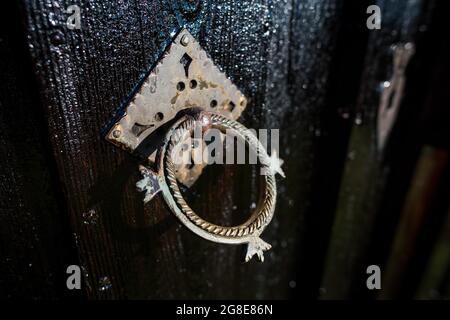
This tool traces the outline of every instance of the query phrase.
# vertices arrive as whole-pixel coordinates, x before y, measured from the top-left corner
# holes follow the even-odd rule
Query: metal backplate
[[[219,70],[194,38],[187,30],[183,28],[174,38],[165,51],[163,55],[126,108],[124,116],[114,124],[106,136],[107,140],[131,152],[137,148],[141,142],[159,127],[174,118],[180,110],[188,108],[197,107],[214,112],[225,113],[231,119],[237,119],[245,108],[247,103],[246,99],[233,83]]]

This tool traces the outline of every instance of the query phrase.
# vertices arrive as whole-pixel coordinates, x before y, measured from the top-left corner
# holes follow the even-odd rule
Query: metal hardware
[[[171,120],[182,110],[194,107],[200,107],[206,110],[227,114],[230,119],[237,119],[245,109],[247,104],[246,98],[228,78],[219,70],[194,38],[187,30],[183,29],[174,38],[157,64],[126,108],[124,116],[111,128],[106,137],[107,140],[128,151],[132,152],[150,135],[157,129]],[[192,167],[180,167],[176,176],[185,185],[189,187],[196,181],[204,168],[203,164],[197,164]],[[155,160],[156,151],[151,154],[151,161]]]
[[[379,151],[383,150],[398,113],[400,104],[402,100],[405,82],[405,70],[411,58],[415,51],[415,45],[410,43],[396,45],[392,48],[393,52],[393,73],[391,79],[382,83],[382,91],[377,118],[377,142]]]
[[[183,29],[175,37],[156,66],[151,72],[125,110],[124,116],[111,128],[106,137],[107,140],[131,152],[137,149],[144,140],[165,124],[169,127],[163,141],[149,157],[149,165],[139,167],[143,178],[136,185],[139,191],[145,191],[144,203],[150,201],[157,193],[162,192],[164,199],[172,211],[187,228],[205,239],[216,242],[230,244],[247,244],[246,262],[256,254],[260,260],[264,260],[263,252],[270,249],[270,245],[261,239],[260,235],[273,217],[276,199],[276,188],[275,173],[285,176],[281,168],[282,161],[273,152],[270,158],[255,135],[239,123],[235,121],[246,107],[248,101],[237,88],[213,63],[206,53],[187,30]],[[186,203],[179,189],[178,182],[190,187],[200,175],[206,163],[195,164],[191,166],[176,163],[173,152],[175,147],[186,142],[191,136],[197,122],[203,128],[216,127],[222,131],[229,130],[249,144],[250,148],[256,152],[264,171],[265,190],[259,204],[247,222],[236,227],[226,227],[213,224],[202,219]],[[179,114],[184,109],[189,109],[191,113]]]
[[[205,239],[219,243],[232,244],[247,244],[246,262],[250,260],[252,256],[256,254],[260,260],[264,261],[263,252],[270,249],[271,245],[261,240],[260,235],[271,220],[274,214],[276,199],[276,186],[275,175],[280,170],[277,166],[273,166],[273,160],[266,152],[256,136],[239,123],[216,113],[201,112],[198,117],[208,119],[207,123],[223,131],[230,130],[244,141],[248,142],[249,146],[258,156],[265,169],[265,189],[260,202],[248,221],[238,226],[228,227],[221,226],[205,221],[200,217],[189,207],[179,189],[176,176],[176,167],[173,159],[175,146],[182,142],[186,134],[190,135],[194,129],[196,123],[205,123],[190,116],[183,117],[171,128],[166,137],[163,147],[159,149],[156,171],[141,165],[140,170],[144,178],[137,183],[138,190],[146,192],[144,202],[150,201],[161,190],[167,204],[183,224],[192,231]]]
[[[215,66],[213,62],[188,31],[184,28],[174,39],[125,110],[125,114],[110,130],[106,137],[107,140],[129,151],[135,150],[140,143],[158,128],[175,117],[180,110],[195,107],[200,107],[213,112],[226,112],[228,117],[232,119],[237,119],[245,108],[247,103],[246,98],[228,78]]]

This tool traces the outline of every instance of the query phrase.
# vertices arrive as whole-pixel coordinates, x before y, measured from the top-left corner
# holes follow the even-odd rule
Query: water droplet
[[[62,31],[58,30],[55,30],[50,36],[50,41],[53,45],[57,46],[63,44],[65,40],[65,37]]]
[[[350,118],[350,112],[349,114],[348,110],[344,109],[338,109],[338,114],[339,114],[341,118],[346,120]]]
[[[98,288],[98,290],[102,292],[105,291],[110,290],[112,288],[112,284],[109,278],[110,277],[104,276],[99,279]]]
[[[98,221],[98,214],[96,210],[92,209],[88,210],[90,211],[85,212],[82,214],[83,222],[84,224],[89,225],[95,225]]]
[[[321,130],[317,128],[317,129],[314,130],[314,134],[316,137],[320,137],[321,135]]]

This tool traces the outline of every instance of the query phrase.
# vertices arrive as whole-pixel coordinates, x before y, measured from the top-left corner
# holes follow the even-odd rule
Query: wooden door
[[[419,138],[402,148],[408,128],[393,138],[396,150],[381,158],[376,149],[376,117],[380,94],[379,84],[388,79],[392,70],[390,47],[397,43],[414,42],[417,48],[416,63],[407,76],[409,80],[404,99],[411,106],[407,112],[414,116],[420,113],[429,88],[419,91],[413,89],[424,85],[420,78],[430,63],[425,47],[433,34],[432,19],[438,13],[436,1],[375,1],[382,9],[382,30],[368,30],[366,26],[368,1],[248,1],[226,0],[70,1],[24,0],[12,10],[21,35],[17,37],[3,30],[3,54],[6,79],[17,78],[10,88],[2,86],[5,98],[1,114],[3,159],[8,159],[2,169],[2,211],[3,239],[18,238],[14,245],[5,245],[10,283],[22,283],[22,289],[12,290],[9,296],[20,296],[25,290],[31,297],[55,297],[64,291],[64,271],[67,264],[80,264],[83,271],[83,296],[95,299],[128,298],[255,298],[264,299],[298,297],[346,298],[359,295],[364,290],[367,264],[384,262],[390,250],[390,239],[372,257],[370,248],[379,235],[377,231],[386,221],[385,212],[394,212],[388,233],[392,237],[414,167],[418,148],[424,144]],[[249,104],[240,121],[250,128],[280,129],[280,152],[287,178],[278,180],[279,191],[275,216],[263,237],[274,246],[263,263],[243,263],[243,248],[207,242],[181,226],[160,197],[146,206],[134,185],[139,178],[138,166],[142,161],[106,142],[103,134],[113,117],[156,62],[174,33],[183,26],[187,28],[216,63],[249,99]],[[202,176],[191,192],[190,201],[202,216],[218,223],[233,224],[245,218],[257,196],[258,178],[251,166],[213,166]],[[399,194],[387,193],[393,167],[398,169],[401,158],[404,166]],[[81,8],[81,28],[67,29],[68,7],[74,3]],[[24,258],[12,259],[18,249]],[[16,274],[30,274],[28,281]],[[400,157],[406,149],[409,158]],[[45,290],[26,290],[39,286]]]

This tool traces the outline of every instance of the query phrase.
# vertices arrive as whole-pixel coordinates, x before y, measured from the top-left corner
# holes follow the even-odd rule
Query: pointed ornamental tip
[[[245,262],[247,262],[256,254],[260,261],[264,263],[264,257],[263,252],[268,250],[271,249],[271,245],[267,243],[260,238],[254,238],[248,243],[246,256],[245,258]]]
[[[278,157],[277,153],[274,149],[271,153],[271,155],[268,159],[266,163],[264,163],[265,167],[261,171],[263,175],[274,175],[278,174],[285,178],[285,174],[282,168],[280,167],[283,165],[284,161],[280,158]]]
[[[158,179],[158,175],[150,169],[146,167],[141,165],[139,169],[143,177],[143,178],[136,183],[136,188],[137,186],[138,191],[143,192],[145,191],[144,203],[148,202],[161,190]]]

